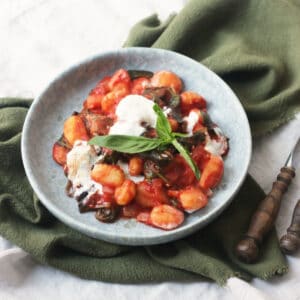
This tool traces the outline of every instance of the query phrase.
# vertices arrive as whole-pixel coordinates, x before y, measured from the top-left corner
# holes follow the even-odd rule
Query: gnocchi
[[[102,222],[113,222],[119,218],[134,218],[139,222],[164,230],[173,230],[184,222],[186,212],[191,213],[208,205],[213,190],[222,180],[224,169],[224,158],[229,151],[228,139],[207,115],[207,103],[203,96],[193,91],[185,91],[182,79],[175,73],[163,69],[154,73],[148,71],[119,69],[115,73],[100,80],[87,96],[80,111],[75,113],[65,120],[62,137],[53,144],[52,153],[54,161],[62,167],[68,179],[68,194],[77,200],[80,212],[95,211],[96,218]],[[186,158],[172,143],[159,145],[146,151],[133,152],[131,151],[123,152],[118,148],[90,145],[89,140],[96,136],[123,135],[126,144],[126,135],[141,136],[147,139],[156,139],[160,136],[157,113],[153,108],[155,102],[165,117],[165,125],[181,144],[194,164],[201,172],[200,180],[195,174]],[[123,112],[125,100],[129,103],[128,96],[133,101],[128,111]],[[143,112],[143,117],[137,120],[138,111]],[[150,111],[146,112],[146,105]],[[119,104],[123,101],[123,106]]]

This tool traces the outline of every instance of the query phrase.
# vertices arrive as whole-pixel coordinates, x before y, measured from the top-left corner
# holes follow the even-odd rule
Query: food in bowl
[[[65,122],[62,137],[53,145],[52,158],[62,167],[68,179],[66,193],[77,200],[80,212],[95,211],[96,218],[103,222],[113,222],[119,218],[135,218],[140,222],[165,230],[169,230],[179,227],[184,221],[186,213],[191,213],[205,207],[213,193],[213,189],[221,182],[224,170],[224,158],[229,150],[228,139],[217,125],[208,116],[206,100],[198,93],[191,91],[183,91],[183,83],[179,76],[172,72],[166,71],[151,72],[147,71],[119,69],[114,74],[100,80],[84,101],[82,111],[73,113]]]

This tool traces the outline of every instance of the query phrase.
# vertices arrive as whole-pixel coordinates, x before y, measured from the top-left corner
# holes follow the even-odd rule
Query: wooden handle
[[[239,259],[245,262],[250,263],[254,262],[258,259],[259,249],[260,245],[263,240],[264,236],[268,233],[274,224],[277,215],[280,207],[281,200],[283,195],[286,191],[294,176],[295,176],[295,172],[294,168],[286,167],[282,167],[276,181],[273,184],[272,190],[266,197],[259,205],[251,220],[248,230],[243,239],[237,244],[236,249],[236,254]]]
[[[287,230],[287,234],[283,236],[280,240],[280,247],[283,252],[287,254],[292,254],[296,252],[300,245],[300,201],[299,199],[294,209],[294,211],[292,219],[291,224]]]

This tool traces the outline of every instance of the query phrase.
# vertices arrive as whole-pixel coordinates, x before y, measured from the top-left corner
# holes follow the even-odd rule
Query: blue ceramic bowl
[[[22,156],[27,176],[34,190],[41,201],[57,218],[69,226],[91,237],[119,244],[134,245],[147,245],[164,243],[184,237],[203,227],[213,220],[227,207],[245,179],[251,156],[251,137],[249,125],[245,112],[236,96],[232,91],[217,75],[201,64],[189,58],[171,51],[148,48],[125,48],[100,54],[84,61],[72,67],[60,75],[46,87],[40,96],[35,99],[28,113],[24,126],[22,138]],[[112,73],[119,68],[148,70],[152,71],[169,70],[179,75],[183,80],[185,90],[193,90],[204,96],[207,100],[209,113],[213,119],[230,139],[230,151],[225,160],[225,170],[223,180],[206,207],[188,216],[180,227],[171,231],[166,231],[150,227],[131,219],[122,219],[112,224],[101,223],[95,219],[93,213],[80,214],[75,200],[66,196],[65,191],[66,179],[61,168],[52,159],[52,144],[60,137],[64,121],[75,110],[80,110],[83,101],[96,82],[104,76]]]

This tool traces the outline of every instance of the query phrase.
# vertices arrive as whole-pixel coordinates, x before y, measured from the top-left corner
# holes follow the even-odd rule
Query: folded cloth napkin
[[[250,121],[253,135],[257,136],[268,132],[292,118],[296,112],[300,112],[300,72],[299,68],[300,58],[300,3],[296,0],[226,0],[194,0],[189,2],[177,16],[172,16],[162,25],[155,14],[140,22],[133,28],[125,46],[142,46],[169,49],[186,55],[198,61],[207,66],[223,78],[237,94],[243,105]]]
[[[22,125],[31,101],[24,99],[0,99],[0,234],[28,252],[38,261],[75,274],[83,278],[126,283],[174,280],[178,281],[208,279],[224,284],[229,277],[236,276],[246,279],[256,277],[267,279],[276,274],[284,274],[287,270],[286,261],[279,250],[275,230],[269,234],[262,248],[262,256],[259,262],[249,265],[238,262],[233,253],[233,248],[247,227],[250,218],[259,200],[265,195],[249,175],[241,189],[230,206],[219,218],[203,229],[182,240],[158,246],[138,247],[119,246],[87,237],[61,223],[46,210],[34,194],[25,175],[20,154],[20,145]],[[207,65],[222,76],[238,94],[249,116],[254,134],[265,133],[292,117],[299,108],[300,71],[297,67],[300,57],[298,44],[300,8],[291,2],[278,0],[266,1],[213,0],[205,1],[194,0],[188,3],[184,9],[176,16],[171,17],[166,23],[161,24],[155,15],[134,26],[125,46],[151,46],[171,49],[185,54]]]

